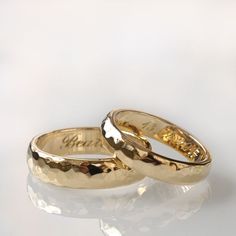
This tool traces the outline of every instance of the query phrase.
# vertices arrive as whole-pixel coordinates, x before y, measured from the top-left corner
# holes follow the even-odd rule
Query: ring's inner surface
[[[200,162],[204,161],[208,159],[208,154],[205,148],[195,139],[189,134],[185,131],[171,123],[158,117],[145,113],[134,111],[124,111],[118,111],[114,113],[114,121],[118,128],[123,131],[125,127],[134,132],[138,132],[136,131],[139,130],[140,135],[146,136],[150,138],[154,139],[171,147],[182,154],[188,159],[195,162]],[[134,142],[136,141],[132,140]]]
[[[102,136],[99,128],[75,128],[71,129],[58,130],[50,133],[45,134],[41,136],[36,140],[36,144],[38,148],[48,153],[62,156],[67,155],[90,154],[110,154],[107,149]]]

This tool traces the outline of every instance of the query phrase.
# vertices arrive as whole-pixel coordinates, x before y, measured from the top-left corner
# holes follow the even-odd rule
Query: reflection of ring
[[[142,235],[140,230],[144,227],[156,231],[157,227],[166,225],[172,221],[178,219],[187,219],[201,208],[202,203],[209,197],[210,188],[209,184],[205,181],[193,186],[186,186],[170,185],[160,182],[155,182],[147,178],[137,183],[127,186],[115,189],[112,191],[104,189],[100,190],[66,189],[42,183],[29,174],[27,188],[30,199],[36,207],[49,213],[70,217],[101,219],[101,229],[109,235],[114,235],[109,233],[115,228],[123,233],[118,235]]]
[[[73,129],[63,129],[41,135],[34,138],[29,145],[28,154],[28,164],[29,168],[33,174],[43,181],[57,185],[75,188],[102,188],[119,186],[129,184],[144,177],[128,167],[118,159],[114,158],[84,158],[73,157],[73,155],[84,154],[100,154],[113,155],[107,150],[106,143],[103,139],[99,128],[77,128]]]
[[[163,235],[164,232],[162,228],[177,220],[185,220],[189,218],[199,211],[204,203],[210,195],[210,187],[207,181],[203,181],[195,185],[182,186],[178,185],[169,185],[162,182],[157,182],[153,186],[147,187],[146,191],[134,202],[132,214],[123,214],[115,219],[110,217],[104,218],[100,221],[101,228],[105,235],[110,236],[117,235],[128,236],[132,235],[139,236],[148,235],[146,236]]]
[[[202,144],[186,131],[167,121],[155,116],[143,112],[128,110],[117,110],[109,113],[102,124],[102,132],[105,138],[114,150],[117,157],[124,163],[138,172],[144,175],[167,182],[177,184],[190,184],[201,180],[206,177],[210,169],[211,159],[210,154]],[[168,158],[153,152],[149,149],[137,143],[135,139],[130,139],[125,132],[127,131],[135,133],[155,139],[175,149],[187,158],[190,162],[176,160]]]

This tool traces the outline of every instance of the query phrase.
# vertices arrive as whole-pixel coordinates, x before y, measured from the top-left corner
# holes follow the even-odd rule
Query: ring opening
[[[73,128],[67,129],[57,130],[53,132],[42,135],[37,138],[35,142],[38,148],[45,152],[56,155],[62,156],[67,155],[90,154],[110,154],[106,148],[105,149],[105,144],[99,128]]]
[[[177,151],[183,155],[189,160],[195,162],[200,162],[205,161],[209,158],[207,150],[191,135],[189,133],[173,124],[161,118],[143,112],[127,110],[123,110],[119,111],[115,111],[114,116],[114,121],[118,128],[122,131],[125,127],[131,131],[135,132],[139,131],[140,135],[148,137],[158,141],[169,146]],[[136,142],[133,139],[132,142]]]

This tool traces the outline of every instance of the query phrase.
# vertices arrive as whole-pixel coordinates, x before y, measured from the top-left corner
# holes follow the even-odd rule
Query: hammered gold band
[[[161,118],[142,112],[131,110],[116,110],[109,113],[102,124],[102,133],[105,138],[117,157],[124,163],[131,168],[144,175],[170,183],[177,184],[191,184],[199,181],[205,178],[209,172],[211,164],[211,158],[209,153],[205,147],[195,138],[186,131],[175,125]],[[181,161],[166,157],[152,151],[151,149],[137,143],[135,139],[131,139],[127,134],[127,131],[135,134],[141,136],[152,138],[173,148],[187,158],[189,161]]]
[[[129,184],[143,178],[143,176],[122,163],[119,159],[111,157],[113,153],[108,151],[107,145],[101,134],[101,130],[98,128],[73,128],[71,129],[66,129],[58,130],[35,137],[31,142],[28,149],[28,156],[27,160],[29,168],[32,174],[39,178],[42,181],[56,185],[74,188],[106,188]],[[101,158],[79,157],[74,155],[80,155],[81,154],[100,154],[110,156],[109,158]]]

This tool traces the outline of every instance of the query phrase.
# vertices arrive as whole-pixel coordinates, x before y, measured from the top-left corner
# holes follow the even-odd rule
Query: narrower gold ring
[[[102,136],[100,128],[72,128],[66,129],[58,130],[34,137],[29,146],[27,162],[31,173],[43,181],[49,183],[60,186],[75,188],[106,188],[129,184],[143,178],[143,176],[122,163],[119,159],[112,157],[113,153],[108,151],[106,143]],[[90,158],[85,156],[81,157],[76,156],[79,154],[94,154],[109,155],[109,158],[104,157]]]
[[[211,164],[211,158],[209,153],[205,147],[195,138],[186,131],[175,125],[161,118],[147,113],[131,110],[116,110],[109,113],[102,124],[102,131],[103,135],[113,150],[116,156],[124,163],[131,168],[144,175],[170,183],[177,184],[191,184],[199,181],[205,178],[209,172]],[[150,149],[136,142],[136,139],[130,138],[127,134],[128,131],[142,136],[152,138],[173,148],[179,152],[190,161],[179,161],[159,154],[154,152]]]

